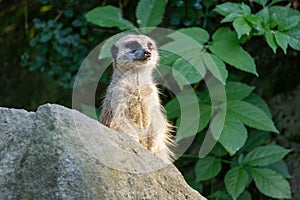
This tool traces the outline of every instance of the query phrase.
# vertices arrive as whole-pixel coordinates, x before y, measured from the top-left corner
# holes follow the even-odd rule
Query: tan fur
[[[157,65],[159,58],[158,52],[154,41],[148,37],[143,35],[127,35],[118,40],[112,47],[111,51],[114,60],[114,71],[112,76],[112,80],[107,90],[102,106],[100,122],[111,128],[129,135],[139,142],[145,147],[157,155],[166,162],[171,163],[174,157],[169,147],[173,144],[170,133],[171,126],[162,112],[162,108],[159,97],[157,88],[153,81],[152,72]]]

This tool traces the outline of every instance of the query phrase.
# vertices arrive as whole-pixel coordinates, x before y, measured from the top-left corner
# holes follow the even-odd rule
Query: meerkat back
[[[169,164],[173,159],[173,155],[170,148],[173,144],[170,133],[171,127],[163,113],[158,93],[158,90],[153,80],[152,73],[159,61],[159,55],[154,41],[149,37],[142,35],[128,35],[121,38],[111,46],[111,50],[113,61],[113,72],[112,79],[108,88],[102,105],[100,122],[113,129],[127,134],[136,140],[149,150],[154,153]]]

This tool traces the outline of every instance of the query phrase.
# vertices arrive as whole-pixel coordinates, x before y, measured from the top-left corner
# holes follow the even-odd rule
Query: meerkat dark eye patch
[[[132,42],[127,42],[129,43],[125,44],[125,47],[131,50],[143,49],[142,48],[142,46],[136,41],[130,41]]]

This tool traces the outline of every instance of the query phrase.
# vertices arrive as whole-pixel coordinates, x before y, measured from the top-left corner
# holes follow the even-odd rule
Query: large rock
[[[0,108],[0,200],[18,199],[76,199],[80,200],[91,199],[107,199],[111,200],[124,199],[167,199],[174,200],[193,199],[206,199],[197,192],[188,186],[175,166],[166,164],[157,157],[126,135],[107,128],[96,121],[76,111],[57,105],[46,104],[38,108],[37,112],[28,112],[23,110]]]

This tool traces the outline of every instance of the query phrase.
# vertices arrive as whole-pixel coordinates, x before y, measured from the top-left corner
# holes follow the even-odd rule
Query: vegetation
[[[49,76],[59,80],[65,88],[71,88],[73,85],[75,76],[84,58],[90,50],[89,45],[96,45],[95,40],[100,35],[88,29],[91,29],[84,17],[86,13],[97,1],[86,3],[87,2],[77,0],[73,1],[57,1],[43,0],[40,2],[44,5],[40,8],[41,12],[46,13],[55,8],[56,12],[50,13],[47,19],[45,20],[38,18],[33,18],[34,28],[30,30],[34,36],[30,41],[29,44],[31,48],[29,52],[24,53],[22,56],[21,65],[28,67],[32,71],[39,71]]]
[[[200,87],[203,78],[189,62],[175,55],[163,57],[161,63],[170,65],[184,75],[190,84],[195,84],[194,90],[198,92],[199,100],[195,105],[188,105],[192,107],[198,106],[205,111],[198,116],[191,116],[200,119],[198,134],[200,138],[209,122],[210,116],[213,116],[209,129],[218,142],[215,148],[208,156],[201,158],[196,154],[187,154],[182,156],[191,156],[197,158],[194,170],[196,179],[190,180],[194,186],[201,181],[207,186],[206,180],[215,181],[225,179],[216,189],[212,185],[210,199],[251,199],[251,195],[247,189],[253,180],[260,193],[275,198],[291,198],[289,182],[284,178],[290,178],[286,165],[282,160],[290,151],[276,145],[262,145],[266,135],[264,131],[278,132],[273,124],[269,110],[263,99],[253,93],[254,88],[235,79],[228,78],[228,73],[234,74],[234,71],[227,71],[225,63],[240,70],[257,75],[255,62],[249,53],[243,49],[241,45],[254,36],[264,36],[268,44],[276,54],[278,46],[286,53],[288,45],[296,50],[300,50],[299,24],[300,14],[288,6],[274,6],[278,1],[270,2],[267,6],[267,1],[254,1],[262,7],[260,11],[253,13],[248,5],[241,3],[233,3],[229,2],[218,5],[210,11],[211,1],[203,1],[201,5],[199,0],[196,8],[205,7],[206,13],[202,13],[204,17],[212,16],[214,11],[226,17],[220,23],[232,22],[234,32],[228,27],[218,27],[216,31],[210,35],[206,30],[192,25],[199,22],[192,20],[187,28],[181,28],[177,31],[187,34],[202,45],[202,50],[193,54],[193,57],[201,58],[196,61],[202,63],[203,71],[211,74],[225,85],[227,103],[225,124],[220,137],[213,132],[219,126],[220,114],[215,110],[222,109],[222,106],[211,111],[209,102],[202,99],[209,99],[208,91]],[[160,1],[140,0],[136,10],[136,23],[132,23],[121,16],[120,9],[112,6],[106,6],[98,7],[88,12],[87,20],[102,27],[116,27],[122,30],[144,27],[158,26],[162,22],[167,1]],[[169,117],[175,121],[178,128],[180,127],[181,114],[178,100],[173,96],[165,106]],[[177,136],[177,141],[196,134],[187,128],[182,135]],[[189,45],[180,47],[182,51],[190,51]],[[281,17],[281,13],[285,13],[285,18]],[[182,94],[185,86],[181,86]],[[196,146],[202,145],[200,141]],[[193,123],[198,122],[192,119]],[[205,191],[198,188],[201,192]],[[214,70],[216,66],[218,70]]]
[[[255,93],[255,87],[251,84],[253,79],[258,79],[262,76],[273,74],[272,69],[266,67],[266,62],[275,54],[279,57],[283,57],[300,50],[300,12],[282,0],[258,0],[233,2],[212,0],[193,0],[189,1],[167,0],[112,1],[108,5],[104,3],[91,2],[87,3],[81,0],[59,1],[41,0],[42,5],[39,9],[42,13],[33,20],[34,26],[28,30],[30,39],[30,48],[22,54],[21,64],[32,71],[38,71],[57,80],[66,88],[72,87],[76,73],[83,59],[96,44],[112,35],[122,31],[133,29],[137,31],[143,31],[142,27],[162,27],[175,30],[187,35],[196,41],[202,51],[193,51],[188,45],[180,47],[188,52],[191,57],[197,58],[198,68],[194,67],[186,58],[161,50],[161,64],[169,66],[186,78],[187,82],[181,81],[180,77],[174,72],[160,73],[163,77],[173,77],[177,82],[179,92],[175,95],[165,89],[167,96],[163,98],[168,117],[178,129],[183,128],[176,137],[178,141],[191,137],[195,137],[193,144],[176,163],[190,185],[210,199],[246,199],[291,198],[291,190],[288,180],[291,176],[283,159],[290,151],[275,143],[270,137],[278,133],[273,121],[267,104],[259,94]],[[199,107],[201,115],[193,116],[187,121],[198,124],[196,133],[192,127],[181,123],[180,97],[191,95],[186,91],[190,84],[197,97],[197,101],[189,105],[187,110]],[[205,82],[212,78],[216,79],[216,86],[224,85],[226,96],[226,106],[222,105],[212,106],[209,89]],[[204,157],[199,157],[199,150],[209,130],[213,138],[218,141],[210,153]],[[221,135],[217,131],[219,126],[218,122],[224,117],[222,113],[226,115]],[[276,94],[272,90],[269,95]],[[296,83],[292,82],[288,87]],[[171,34],[166,37],[172,38]],[[108,83],[104,81],[102,85]]]

